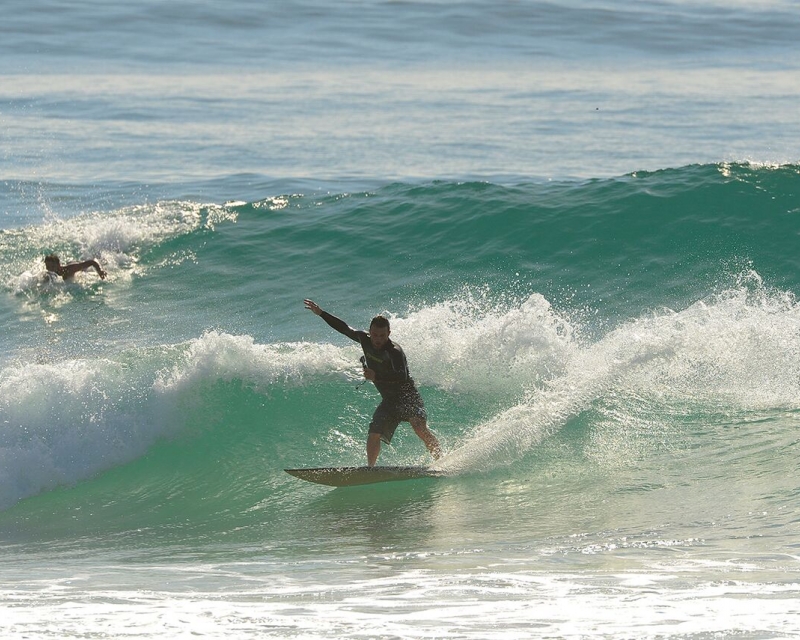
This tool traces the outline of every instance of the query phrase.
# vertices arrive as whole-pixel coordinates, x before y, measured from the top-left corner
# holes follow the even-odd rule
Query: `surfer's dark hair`
[[[389,321],[385,316],[381,315],[376,315],[372,320],[370,324],[370,328],[374,327],[379,328],[384,328],[389,329],[390,325]]]
[[[50,254],[46,256],[45,255],[44,261],[46,266],[49,266],[54,263],[59,264],[60,264],[60,260],[58,256],[54,254]]]

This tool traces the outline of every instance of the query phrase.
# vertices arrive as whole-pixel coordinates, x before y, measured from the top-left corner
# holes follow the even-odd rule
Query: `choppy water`
[[[791,3],[341,3],[143,3],[118,8],[92,2],[14,3],[0,30],[0,260],[3,290],[0,296],[0,629],[6,637],[145,637],[796,638],[798,603],[800,332],[798,239],[797,8]],[[365,431],[378,394],[359,380],[358,349],[302,307],[306,296],[358,327],[378,312],[388,313],[447,455],[437,463],[447,478],[337,490],[305,484],[282,472],[288,466],[364,463]],[[104,282],[88,271],[71,283],[47,281],[41,257],[54,251],[66,259],[98,258],[109,274]],[[408,427],[401,427],[381,463],[428,464],[427,453]]]

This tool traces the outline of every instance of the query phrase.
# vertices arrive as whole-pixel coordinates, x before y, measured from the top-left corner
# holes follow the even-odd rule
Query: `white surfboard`
[[[361,485],[374,483],[422,478],[432,478],[444,476],[442,472],[422,466],[376,466],[372,467],[332,467],[285,469],[286,472],[294,476],[310,482],[336,487]]]

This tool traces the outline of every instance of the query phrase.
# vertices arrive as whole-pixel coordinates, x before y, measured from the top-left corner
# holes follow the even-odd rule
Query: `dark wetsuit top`
[[[338,318],[322,310],[321,316],[324,321],[335,330],[360,344],[364,353],[367,368],[375,371],[374,383],[383,400],[374,415],[369,431],[380,433],[386,442],[390,441],[395,428],[400,421],[406,421],[415,416],[426,418],[424,404],[410,375],[406,358],[401,347],[389,339],[382,349],[378,350],[373,345],[367,332],[354,329]]]

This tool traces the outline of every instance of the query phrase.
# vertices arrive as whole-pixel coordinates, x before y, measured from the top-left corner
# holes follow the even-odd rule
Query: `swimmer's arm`
[[[62,268],[62,278],[67,279],[72,277],[78,272],[83,271],[89,268],[94,268],[97,274],[101,279],[105,279],[107,274],[100,266],[98,262],[94,260],[88,260],[83,262],[68,264]]]

